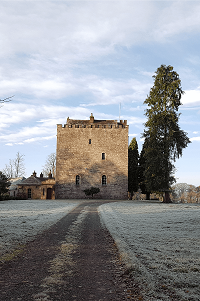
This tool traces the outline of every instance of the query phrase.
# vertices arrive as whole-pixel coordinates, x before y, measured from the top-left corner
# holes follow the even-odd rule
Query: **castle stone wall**
[[[56,174],[56,186],[55,191],[57,199],[71,198],[76,199],[85,198],[85,193],[82,191],[92,186],[100,188],[100,192],[94,197],[105,199],[127,199],[128,183],[128,126],[125,121],[118,123],[115,121],[96,121],[92,115],[89,121],[70,120],[69,117],[65,126],[57,125],[57,151]],[[106,185],[102,185],[102,176],[106,175]],[[105,160],[102,159],[102,153],[105,153]],[[76,180],[76,176],[79,176],[79,184]]]

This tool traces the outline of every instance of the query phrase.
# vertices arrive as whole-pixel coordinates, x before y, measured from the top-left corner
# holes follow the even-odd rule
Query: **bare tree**
[[[200,186],[197,186],[196,189],[196,202],[199,203],[200,197]]]
[[[20,177],[24,175],[25,173],[24,159],[24,155],[22,155],[18,152],[17,151],[16,158],[14,160],[15,176],[16,177]]]
[[[18,152],[17,153],[15,159],[10,159],[8,164],[6,164],[4,169],[3,170],[4,174],[9,178],[14,178],[24,176],[25,172],[24,159],[24,155],[23,155]]]
[[[9,177],[9,179],[14,177],[14,167],[13,160],[10,159],[8,164],[6,164],[4,170],[3,168],[3,173],[5,174],[8,179]]]
[[[0,103],[2,104],[6,102],[10,102],[12,97],[14,97],[14,95],[12,96],[4,99],[0,99]]]
[[[190,185],[186,183],[180,183],[178,184],[174,184],[176,185],[172,186],[172,191],[173,201],[179,201],[182,203],[198,203],[200,198],[200,186],[196,187],[194,185]]]
[[[51,153],[47,158],[47,159],[44,166],[43,167],[43,171],[42,169],[44,176],[48,176],[50,171],[51,171],[51,172],[53,175],[54,178],[56,174],[56,153]]]

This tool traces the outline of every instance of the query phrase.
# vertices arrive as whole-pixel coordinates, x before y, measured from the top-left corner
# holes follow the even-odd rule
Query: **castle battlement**
[[[120,120],[120,122],[119,122],[116,120],[95,120],[93,115],[92,113],[89,120],[78,120],[67,118],[67,122],[63,126],[60,124],[57,125],[58,128],[84,128],[107,129],[119,129],[126,128],[128,127],[127,122],[127,120]]]

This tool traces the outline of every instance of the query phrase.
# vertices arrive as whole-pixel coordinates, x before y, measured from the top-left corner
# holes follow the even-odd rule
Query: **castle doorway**
[[[52,199],[52,188],[47,188],[47,199]]]

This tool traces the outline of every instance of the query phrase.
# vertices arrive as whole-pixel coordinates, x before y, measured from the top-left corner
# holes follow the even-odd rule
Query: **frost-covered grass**
[[[47,229],[68,213],[80,203],[79,201],[53,200],[13,200],[7,201],[0,202],[0,257],[5,253],[17,248],[19,244],[23,244],[33,239],[34,236],[43,231]]]
[[[99,211],[103,222],[110,232],[118,245],[123,258],[126,262],[132,275],[141,285],[143,292],[144,300],[200,300],[200,204],[165,204],[158,202],[132,201],[105,204],[99,207]]]

